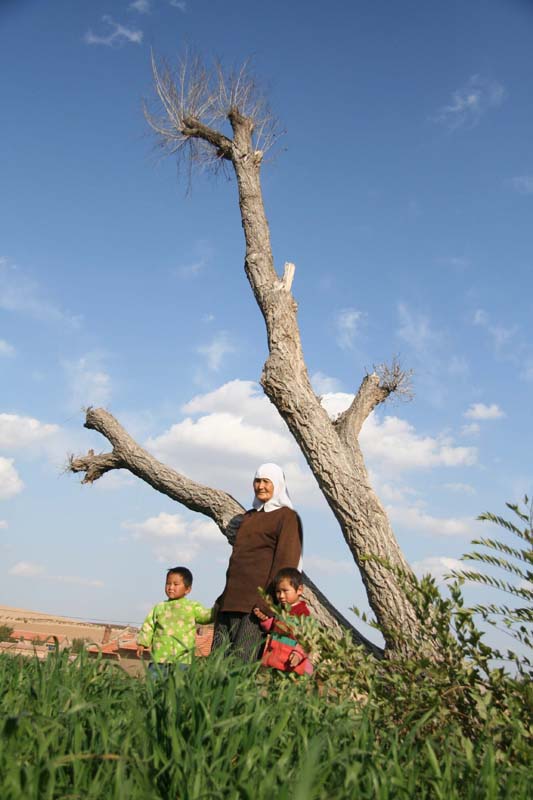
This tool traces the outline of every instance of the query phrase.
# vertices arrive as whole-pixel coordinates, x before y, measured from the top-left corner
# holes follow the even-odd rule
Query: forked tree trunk
[[[260,178],[262,151],[254,147],[254,117],[240,112],[236,92],[226,93],[235,100],[226,111],[234,136],[230,139],[195,115],[194,102],[189,107],[182,86],[176,87],[168,72],[160,76],[154,63],[156,89],[164,107],[166,124],[149,116],[152,126],[172,151],[182,146],[201,146],[212,151],[215,158],[232,166],[237,179],[238,198],[246,245],[245,271],[266,324],[269,352],[261,378],[263,389],[288,425],[338,522],[345,540],[362,577],[371,607],[383,632],[388,650],[399,653],[411,653],[424,639],[424,632],[398,576],[412,573],[399,547],[382,504],[372,489],[358,440],[362,424],[375,407],[400,388],[405,375],[396,367],[382,375],[366,375],[350,407],[332,422],[312,389],[303,355],[296,313],[298,308],[291,292],[295,266],[286,263],[283,277],[279,277],[274,266],[268,225],[264,211]],[[211,516],[230,540],[243,508],[225,493],[195,484],[157,461],[139,447],[108,413],[100,409],[88,411],[86,426],[100,431],[113,444],[113,453],[72,459],[71,470],[86,472],[85,481],[92,481],[110,469],[123,467],[189,508]],[[313,586],[313,610],[329,624],[349,624]]]

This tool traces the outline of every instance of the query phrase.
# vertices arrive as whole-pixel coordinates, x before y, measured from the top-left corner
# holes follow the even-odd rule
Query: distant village
[[[138,627],[93,623],[13,608],[0,606],[0,654],[4,653],[14,656],[46,659],[52,652],[70,650],[70,656],[73,660],[81,650],[85,650],[90,657],[98,657],[116,662],[130,672],[135,674],[142,671],[143,666],[137,654],[136,638]],[[210,654],[213,636],[213,625],[204,625],[197,628],[196,643],[196,655],[202,657]],[[145,660],[149,660],[150,655],[148,651],[144,655]]]

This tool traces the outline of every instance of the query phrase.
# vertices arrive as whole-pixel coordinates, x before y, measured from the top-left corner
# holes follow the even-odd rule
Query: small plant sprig
[[[481,514],[477,519],[497,525],[518,539],[518,545],[505,543],[499,539],[483,537],[472,541],[473,545],[487,549],[482,551],[476,551],[463,555],[463,560],[474,561],[502,571],[508,575],[512,576],[512,580],[474,570],[455,570],[451,573],[453,577],[494,588],[511,596],[517,601],[523,601],[518,605],[496,604],[478,604],[471,609],[481,616],[484,621],[496,627],[504,629],[525,648],[533,650],[533,503],[526,494],[523,500],[523,509],[518,504],[506,503],[507,508],[511,510],[524,527],[520,527],[512,521],[488,512]],[[533,666],[531,659],[508,650],[506,657],[514,663],[519,672],[531,674]]]

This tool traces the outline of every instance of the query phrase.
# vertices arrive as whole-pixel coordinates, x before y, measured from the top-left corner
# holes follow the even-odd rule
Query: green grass
[[[506,760],[483,733],[473,742],[463,737],[457,725],[428,735],[428,710],[399,731],[381,703],[369,702],[363,707],[319,694],[312,683],[258,674],[256,668],[218,657],[198,660],[190,670],[159,681],[131,678],[112,664],[80,658],[72,664],[59,653],[44,662],[0,656],[0,797],[4,800],[50,800],[54,798],[93,800],[216,800],[313,800],[339,798],[368,798],[374,800],[436,798],[471,800],[498,798],[527,798],[531,785],[530,757],[519,741],[512,743],[511,751],[523,755]]]

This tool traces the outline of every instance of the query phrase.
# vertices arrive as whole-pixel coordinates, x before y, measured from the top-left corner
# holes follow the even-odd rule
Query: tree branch
[[[85,475],[82,481],[83,484],[92,483],[97,480],[110,470],[125,468],[126,466],[114,452],[95,455],[94,450],[90,449],[87,455],[78,457],[70,456],[69,459],[68,470],[74,473],[85,472]]]
[[[389,394],[384,388],[380,386],[379,376],[374,373],[365,376],[355,397],[348,409],[343,412],[334,422],[338,435],[342,440],[347,441],[349,437],[357,438],[364,422],[376,406],[383,402],[387,398]]]
[[[214,129],[204,124],[199,120],[191,116],[185,116],[183,119],[183,125],[181,129],[182,134],[186,137],[199,138],[214,146],[221,157],[231,160],[233,153],[233,148],[232,141],[228,138]]]
[[[346,443],[357,438],[366,419],[375,408],[393,395],[407,399],[411,397],[411,382],[412,371],[406,371],[401,368],[398,361],[395,357],[391,365],[382,364],[375,368],[374,372],[365,376],[356,395],[349,408],[342,413],[335,421],[334,425],[340,438]]]
[[[170,497],[193,511],[201,513],[211,518],[231,542],[244,510],[242,506],[228,493],[202,485],[184,476],[160,462],[139,445],[135,441],[112,415],[103,408],[89,408],[86,413],[85,427],[101,433],[113,445],[113,453],[103,455],[96,455],[90,450],[87,456],[70,459],[70,472],[85,472],[84,484],[96,480],[109,469],[124,468],[151,485],[156,490]],[[102,471],[102,466],[108,467]]]

